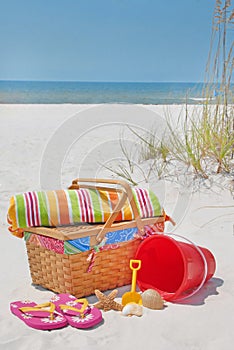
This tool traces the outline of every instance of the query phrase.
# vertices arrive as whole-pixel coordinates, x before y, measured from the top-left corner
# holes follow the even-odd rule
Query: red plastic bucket
[[[137,281],[139,288],[143,291],[147,289],[154,289],[158,291],[165,300],[172,301],[185,299],[196,293],[203,285],[207,281],[214,275],[216,265],[214,257],[208,249],[197,246],[191,242],[185,243],[178,241],[164,234],[157,234],[144,240],[140,245],[136,253],[135,259],[141,260],[141,268],[138,272]],[[182,237],[177,235],[175,236]]]

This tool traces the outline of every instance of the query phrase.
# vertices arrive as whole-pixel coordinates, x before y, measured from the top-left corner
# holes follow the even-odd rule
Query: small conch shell
[[[122,310],[122,314],[125,316],[130,316],[135,315],[139,317],[142,316],[143,312],[143,307],[140,305],[136,303],[129,303],[125,305]]]
[[[145,307],[152,309],[158,310],[163,309],[164,305],[164,301],[161,296],[156,290],[152,289],[147,289],[149,290],[144,291],[141,296],[142,296],[142,305]]]

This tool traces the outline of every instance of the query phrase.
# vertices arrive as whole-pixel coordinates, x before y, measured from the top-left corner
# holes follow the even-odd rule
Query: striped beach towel
[[[60,190],[52,191],[30,192],[15,195],[10,200],[10,206],[8,212],[8,221],[11,225],[9,229],[16,235],[21,236],[23,235],[16,231],[20,228],[44,226],[49,227],[64,225],[72,225],[78,223],[99,223],[106,222],[118,202],[120,195],[117,191],[107,191],[95,189],[79,189],[77,190]],[[132,188],[133,196],[136,203],[139,213],[142,218],[157,216],[162,215],[162,209],[157,197],[152,191],[139,188]],[[116,219],[118,221],[133,220],[134,216],[128,198],[124,206]]]

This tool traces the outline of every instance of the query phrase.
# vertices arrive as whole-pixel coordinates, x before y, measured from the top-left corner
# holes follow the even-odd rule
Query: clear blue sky
[[[66,0],[0,0],[0,80],[47,80],[92,81],[174,81],[196,82],[203,80],[211,33],[211,24],[215,0]]]

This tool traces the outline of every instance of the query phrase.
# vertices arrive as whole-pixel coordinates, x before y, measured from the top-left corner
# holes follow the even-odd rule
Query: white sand
[[[167,303],[167,307],[162,311],[153,311],[146,308],[142,317],[127,318],[116,312],[110,311],[103,314],[104,324],[92,330],[84,331],[68,327],[61,330],[46,332],[31,329],[9,312],[9,303],[16,300],[27,299],[40,303],[48,300],[53,293],[31,285],[31,281],[24,242],[11,235],[7,229],[6,216],[9,198],[16,193],[43,188],[59,188],[68,186],[72,179],[80,176],[91,177],[112,176],[100,165],[120,158],[119,137],[125,123],[150,130],[155,121],[159,134],[164,121],[163,114],[166,106],[150,106],[106,105],[102,106],[74,105],[0,105],[1,134],[0,141],[0,183],[1,199],[0,203],[1,219],[1,256],[0,333],[0,349],[12,350],[45,349],[86,349],[105,350],[109,349],[136,350],[148,349],[169,350],[206,350],[233,349],[234,301],[234,276],[233,272],[234,260],[234,238],[233,225],[234,219],[233,198],[230,192],[213,185],[211,189],[193,193],[190,189],[172,182],[152,182],[152,187],[159,197],[165,209],[178,222],[174,232],[185,236],[199,245],[207,247],[214,254],[217,264],[215,275],[195,296],[183,303]],[[177,117],[182,106],[170,106],[171,113]],[[130,133],[126,131],[123,137],[132,146],[134,142]],[[119,289],[119,296],[129,288],[124,287]],[[94,302],[96,297],[89,297],[90,302]],[[170,225],[166,230],[172,230]]]

